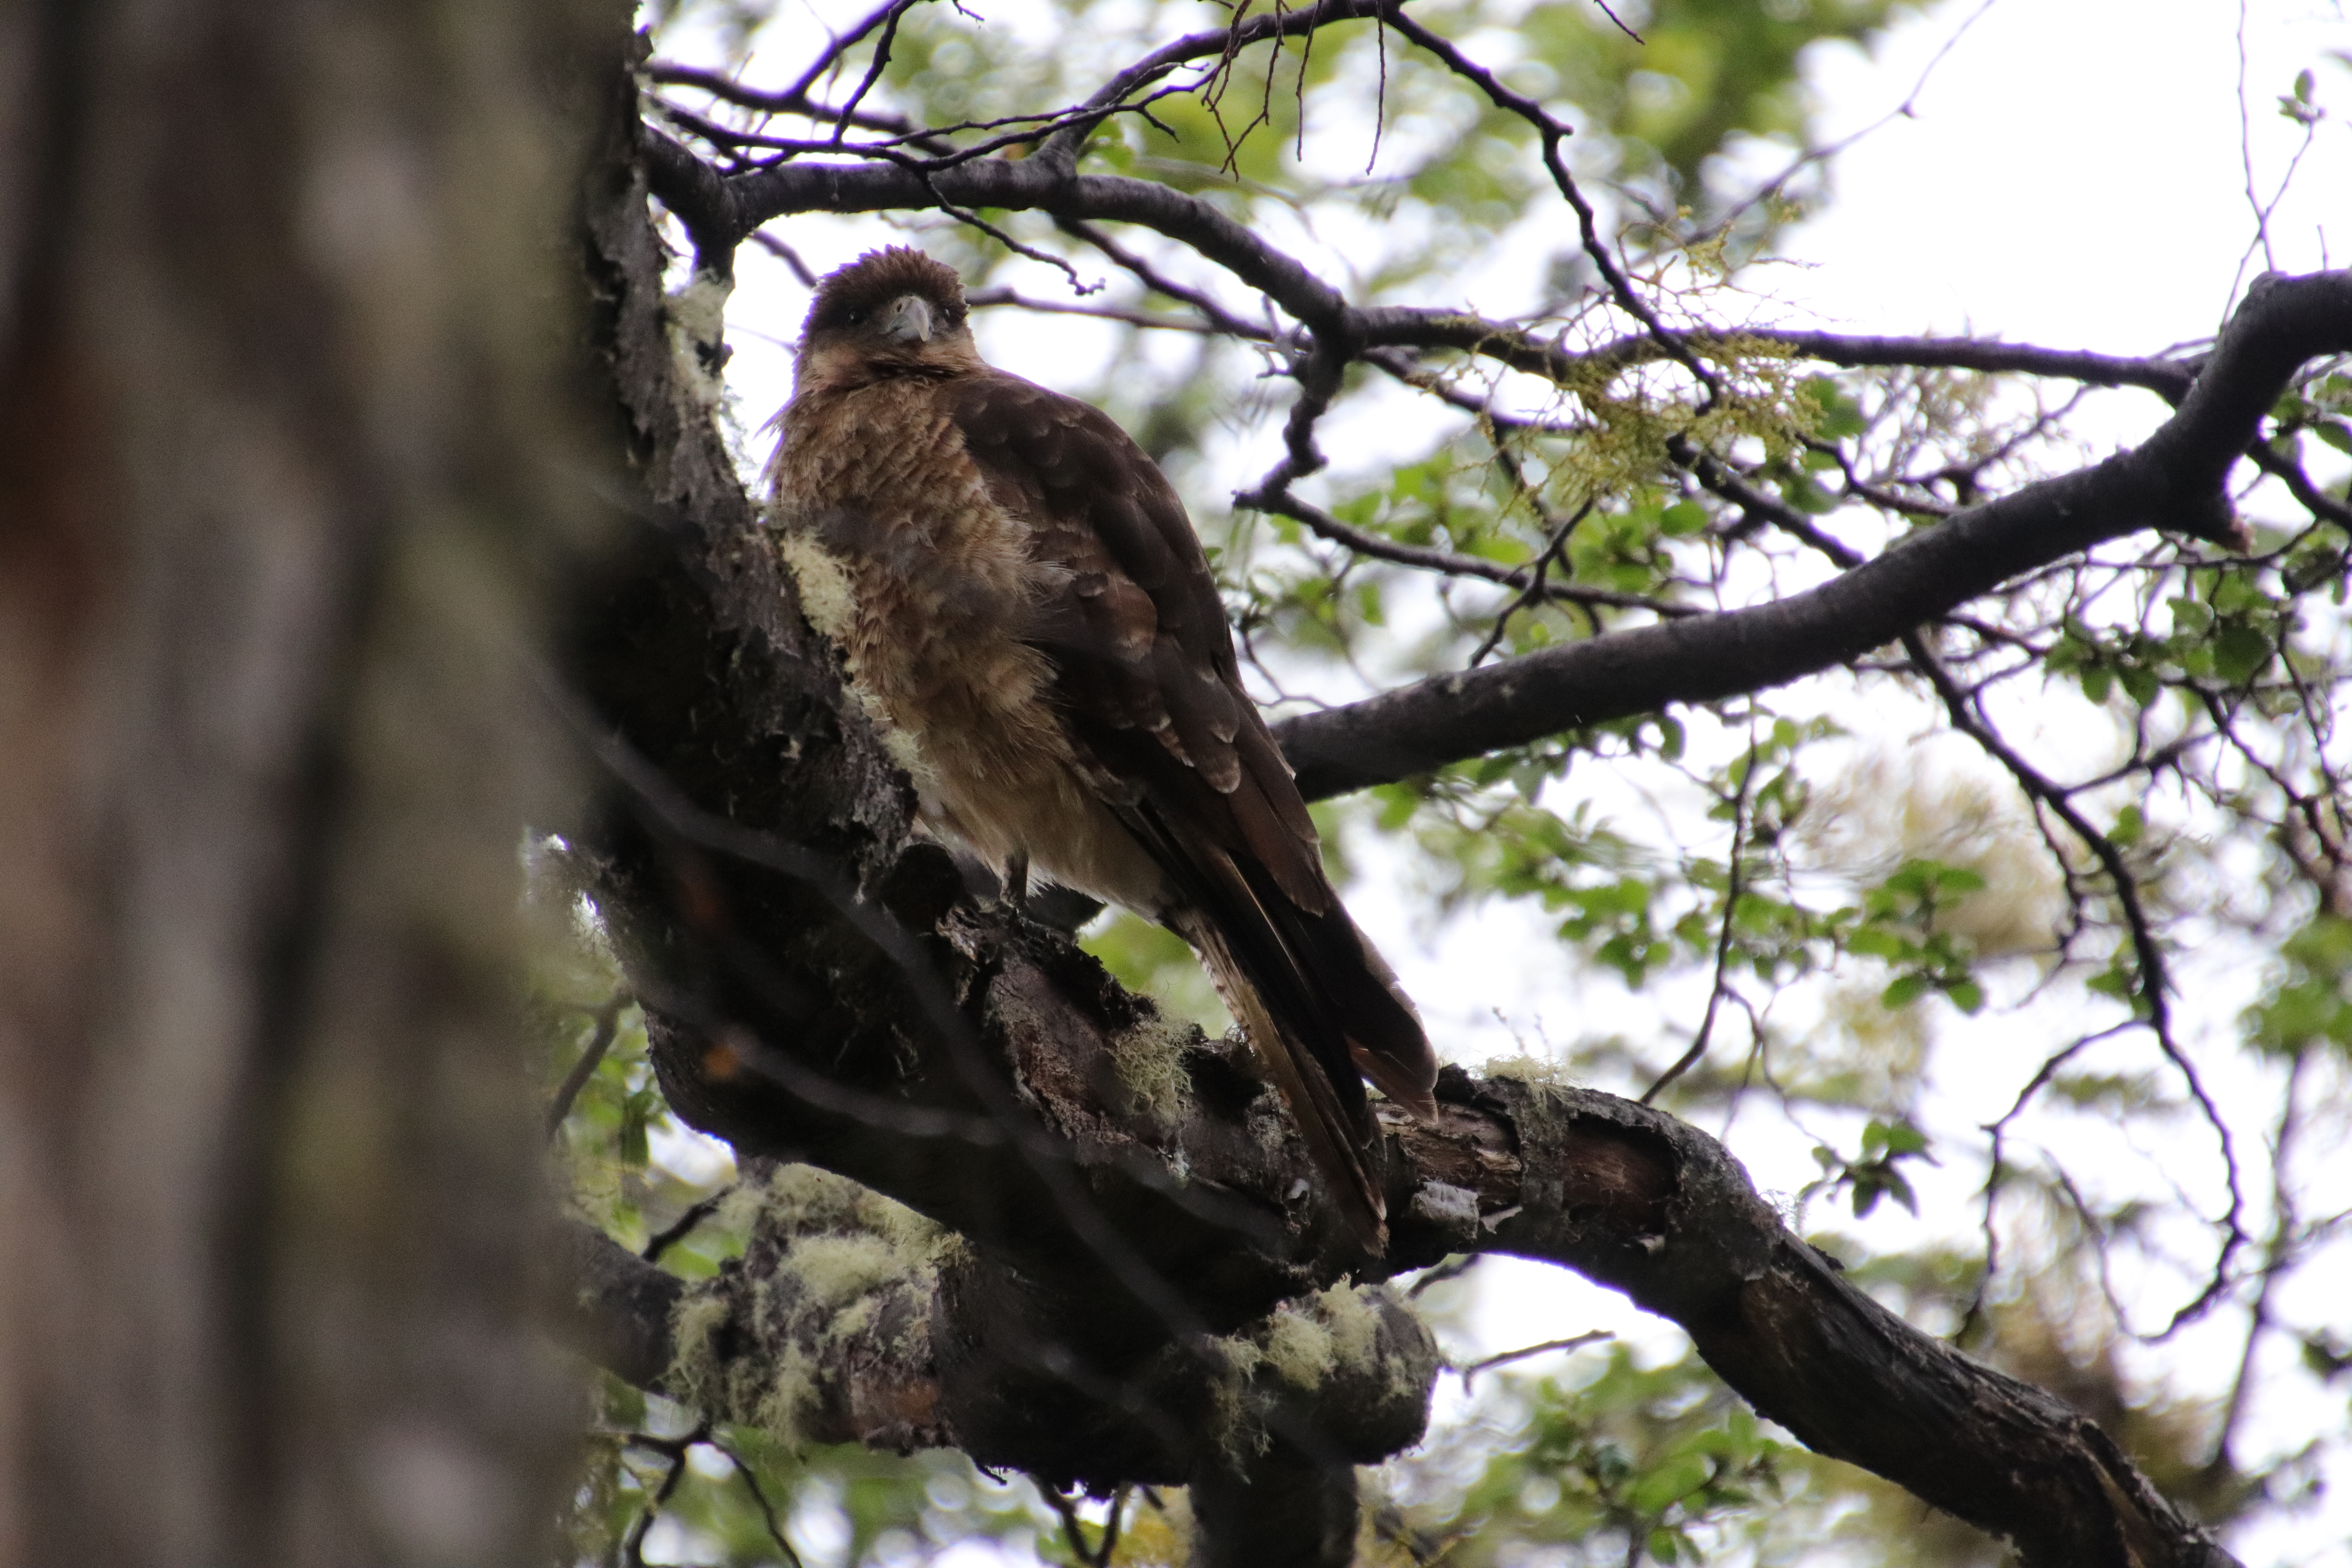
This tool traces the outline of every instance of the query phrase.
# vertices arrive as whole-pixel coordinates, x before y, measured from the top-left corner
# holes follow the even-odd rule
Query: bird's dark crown
[[[915,294],[931,302],[949,323],[960,323],[966,311],[961,279],[952,268],[911,247],[893,247],[868,252],[852,263],[828,274],[819,281],[805,325],[809,333],[856,327],[875,311],[903,295]]]

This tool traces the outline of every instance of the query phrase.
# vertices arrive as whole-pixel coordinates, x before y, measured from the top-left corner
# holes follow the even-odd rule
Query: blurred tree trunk
[[[577,1411],[535,1330],[542,1211],[534,1119],[515,1011],[518,826],[561,800],[526,659],[557,564],[586,546],[597,487],[576,399],[579,280],[568,201],[618,74],[626,9],[602,0],[452,0],[404,8],[330,0],[23,0],[0,5],[0,1565],[544,1562]]]

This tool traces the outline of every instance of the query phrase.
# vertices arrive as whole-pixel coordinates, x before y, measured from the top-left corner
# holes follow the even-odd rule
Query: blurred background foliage
[[[2044,1146],[1952,1149],[1924,1100],[1948,1026],[2071,984],[2129,1020],[2148,1009],[2117,902],[2087,853],[1975,753],[1878,686],[1845,707],[1788,694],[1602,724],[1317,806],[1337,875],[1370,871],[1436,929],[1520,910],[1573,983],[1646,1005],[1661,1027],[1519,1042],[1547,1069],[1658,1101],[1718,1132],[1760,1099],[1784,1117],[1818,1174],[1780,1200],[1822,1249],[1888,1305],[2094,1415],[2167,1491],[2215,1522],[2296,1506],[2318,1482],[2315,1453],[2242,1470],[2231,1447],[2239,1411],[2140,1378],[2111,1258],[2207,1267],[2145,1196],[2086,1178]],[[1242,337],[1159,330],[1195,302],[1113,273],[1099,372],[1069,390],[1108,407],[1168,468],[1194,506],[1261,696],[1277,711],[1822,578],[1823,562],[1687,484],[1661,451],[1682,386],[1651,369],[1568,390],[1456,363],[1420,365],[1415,388],[1358,366],[1325,439],[1345,456],[1319,489],[1329,515],[1370,541],[1546,572],[1566,595],[1543,599],[1341,549],[1295,520],[1230,509],[1221,485],[1273,452],[1278,358]],[[2232,931],[2283,955],[2241,1022],[2245,1041],[2291,1073],[2271,1146],[2298,1135],[2352,1047],[2352,926],[2296,837],[2343,829],[2322,788],[2343,653],[2344,541],[2325,530],[2263,524],[2247,557],[2214,563],[2158,544],[2021,584],[1996,609],[2000,632],[1948,651],[1957,668],[2048,679],[2075,722],[2115,725],[2133,763],[2090,808],[2165,931]],[[1370,1476],[1360,1561],[1376,1563],[2005,1563],[2002,1548],[1867,1476],[1779,1439],[1686,1351],[1606,1342],[1540,1363],[1448,1373],[1430,1444]],[[1276,237],[1310,235],[1341,259],[1356,301],[1457,305],[1464,273],[1517,257],[1528,323],[1571,349],[1622,332],[1546,179],[1529,127],[1376,28],[1353,25],[1240,56],[1213,86],[1107,122],[1083,166],[1165,181]],[[1573,164],[1671,321],[1738,318],[1747,276],[1803,206],[1829,195],[1798,65],[1810,45],[1869,41],[1907,7],[1892,0],[1664,0],[1621,5],[1447,0],[1412,12],[1574,125]],[[955,1563],[1098,1560],[1141,1564],[1186,1560],[1181,1494],[1062,1499],[950,1454],[798,1451],[606,1381],[570,1537],[582,1563]],[[1708,352],[1729,391],[1703,436],[1739,458],[1764,495],[1866,553],[2075,452],[2033,392],[1935,370],[1822,375],[1736,342]],[[551,1098],[594,1049],[553,1139],[581,1211],[688,1279],[708,1275],[743,1244],[725,1158],[673,1125],[646,1068],[642,1024],[559,876],[547,880],[574,930],[538,982]],[[1152,39],[1230,19],[1196,0],[1041,0],[1004,17],[950,3],[908,9],[866,106],[929,127],[993,121],[1078,101]],[[756,0],[660,0],[645,10],[656,53],[780,84],[824,45],[811,13]],[[2063,1113],[2161,1143],[2202,1133],[2176,1076],[2100,1054],[2095,1034],[2053,1057],[2042,1082]],[[1215,1031],[1231,1022],[1181,940],[1128,916],[1100,917],[1085,941],[1121,980]],[[1049,273],[967,224],[894,216],[986,300],[984,335]],[[2282,403],[2283,445],[2352,447],[2352,379],[2316,375]],[[1980,1236],[1906,1225],[1926,1179],[1982,1181]],[[1482,1270],[1472,1267],[1418,1295],[1443,1343],[1470,1343]],[[1254,319],[1203,261],[1163,242],[1123,237],[1169,280]],[[2277,1201],[2265,1259],[2273,1275],[2336,1232]],[[2199,811],[2160,817],[2144,796],[2158,768],[2234,752],[2245,765],[2178,776]],[[2352,1338],[2314,1331],[2301,1345],[2312,1389],[2341,1403]],[[1100,279],[1104,258],[1031,216],[982,214]],[[1923,474],[1942,500],[1852,515],[1857,489]],[[817,84],[837,104],[866,74],[870,40]],[[1686,1043],[1712,1028],[1718,1047],[1669,1077]]]

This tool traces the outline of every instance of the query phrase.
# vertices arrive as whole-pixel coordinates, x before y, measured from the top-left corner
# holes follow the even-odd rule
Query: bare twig
[[[640,1257],[649,1262],[657,1261],[663,1253],[681,1240],[722,1206],[737,1190],[740,1184],[731,1183],[720,1190],[691,1205],[670,1225],[650,1237],[640,1251]]]
[[[2297,1228],[2295,1196],[2288,1167],[2301,1123],[2299,1094],[2312,1052],[2301,1049],[2292,1055],[2272,1147],[2272,1221],[2238,1364],[2226,1398],[2207,1469],[2219,1477],[2236,1473],[2232,1447],[2252,1390],[2255,1362],[2262,1342],[2272,1327],[2274,1292],[2290,1262]]]
[[[751,240],[785,263],[804,288],[814,289],[819,280],[814,272],[793,247],[780,238],[762,229],[753,231]]]
[[[1461,1377],[1466,1393],[1477,1373],[1551,1352],[1576,1349],[1590,1344],[1612,1341],[1615,1337],[1612,1331],[1595,1330],[1565,1338],[1544,1342],[1486,1357],[1463,1366],[1453,1368]]]
[[[1213,330],[1233,336],[1260,342],[1274,341],[1274,335],[1265,328],[1231,314],[1212,297],[1172,279],[1093,224],[1057,216],[1056,226],[1096,248],[1156,292],[1190,305],[1200,312]]]
[[[1207,322],[1111,306],[1092,306],[1038,300],[1006,287],[973,291],[966,296],[966,305],[975,309],[1009,307],[1032,312],[1085,317],[1114,321],[1146,330],[1178,331],[1199,335],[1223,335],[1218,328]]]
[[[1369,557],[1453,576],[1482,579],[1525,592],[1536,584],[1536,575],[1529,568],[1507,566],[1483,558],[1398,542],[1358,529],[1285,491],[1271,493],[1262,487],[1234,494],[1234,505],[1293,519],[1325,539]],[[1574,584],[1549,584],[1541,586],[1541,596],[1549,601],[1646,610],[1667,619],[1704,614],[1696,607],[1620,591]]]
[[[1459,1278],[1467,1273],[1486,1255],[1482,1253],[1469,1253],[1455,1258],[1424,1270],[1409,1289],[1407,1294],[1410,1299],[1416,1299],[1436,1285]]]
[[[814,121],[842,123],[889,134],[919,133],[916,127],[902,116],[869,110],[850,111],[810,98],[804,86],[774,92],[754,89],[713,71],[676,63],[656,61],[646,67],[646,77],[656,83],[694,88],[727,103],[769,114],[785,113]]]
[[[669,1466],[658,1488],[645,1501],[624,1542],[625,1560],[629,1568],[647,1568],[643,1554],[645,1537],[684,1479],[688,1450],[709,1436],[709,1424],[706,1419],[682,1438],[666,1438],[648,1434],[632,1433],[625,1439],[628,1445],[663,1455]]]
[[[1500,644],[1512,616],[1524,608],[1544,601],[1548,597],[1546,578],[1550,565],[1557,560],[1573,531],[1591,511],[1595,503],[1588,499],[1576,511],[1552,528],[1529,573],[1525,588],[1496,615],[1492,627],[1467,660],[1468,667],[1475,668]]]
[[[1751,721],[1750,743],[1732,796],[1733,835],[1727,864],[1724,908],[1717,936],[1709,993],[1699,1026],[1689,1047],[1640,1097],[1639,1104],[1652,1104],[1662,1091],[1703,1059],[1709,1044],[1721,1002],[1728,991],[1728,968],[1738,903],[1743,892],[1742,862],[1746,848],[1750,788],[1759,760]]]
[[[544,1123],[545,1135],[551,1140],[558,1134],[578,1096],[608,1051],[617,1033],[619,1016],[635,999],[625,986],[592,1012],[594,1027],[590,1040],[557,1089],[548,1108]]]
[[[1593,262],[1620,307],[1642,324],[1670,357],[1684,366],[1706,392],[1704,408],[1712,407],[1722,396],[1722,382],[1688,347],[1683,336],[1668,326],[1636,289],[1600,235],[1597,213],[1573,180],[1561,155],[1561,144],[1571,132],[1534,100],[1505,86],[1491,71],[1471,60],[1450,42],[1407,16],[1400,0],[1391,0],[1387,14],[1391,25],[1482,90],[1498,107],[1519,116],[1538,132],[1543,162],[1558,191],[1577,216],[1584,251]]]
[[[1836,157],[1899,118],[1912,117],[1918,100],[1938,68],[1962,38],[1992,6],[1996,0],[1983,0],[1946,38],[1922,69],[1905,99],[1875,120],[1824,147],[1807,149],[1776,175],[1731,208],[1700,237],[1707,239],[1723,234],[1746,212],[1777,195],[1803,170]]]
[[[856,113],[864,99],[876,84],[887,66],[898,26],[907,13],[923,0],[894,0],[881,14],[880,32],[866,75],[842,108],[832,140],[837,147],[843,141],[849,128],[849,116]]]
[[[853,24],[848,30],[834,37],[786,91],[788,97],[803,97],[814,87],[815,83],[838,65],[848,49],[903,12],[905,0],[885,0]]]
[[[1996,1205],[2008,1173],[2004,1146],[2009,1128],[2066,1063],[2096,1043],[2126,1032],[2133,1025],[2121,1023],[2080,1037],[2046,1058],[2004,1113],[1981,1128],[1989,1136],[1987,1176],[1982,1189],[1981,1233],[1986,1242],[1985,1263],[1969,1300],[1950,1337],[1953,1343],[1965,1343],[1980,1321],[2000,1260],[1999,1235],[1995,1226]]]
[[[785,1536],[777,1512],[751,1466],[725,1444],[713,1438],[709,1444],[728,1458],[749,1492],[761,1514],[767,1534],[777,1549],[787,1568],[803,1568],[803,1561]]]
[[[1965,694],[1916,631],[1902,639],[1911,660],[1937,691],[1953,725],[2000,763],[2030,797],[2058,818],[2092,854],[2105,873],[2126,922],[2140,979],[2138,993],[2148,1026],[2163,1054],[2173,1065],[2220,1143],[2229,1202],[2219,1226],[2223,1235],[2210,1278],[2197,1296],[2176,1311],[2159,1340],[2202,1315],[2227,1288],[2231,1264],[2248,1238],[2242,1226],[2243,1203],[2241,1173],[2230,1126],[2171,1030],[2169,968],[2134,876],[2116,844],[2084,817],[2067,791],[2047,778],[1976,716]]]
[[[1086,1527],[1073,1499],[1058,1489],[1040,1484],[1039,1489],[1060,1518],[1066,1542],[1076,1560],[1090,1568],[1108,1568],[1117,1549],[1124,1509],[1134,1489],[1129,1486],[1120,1486],[1112,1494],[1108,1511],[1097,1542],[1089,1547],[1085,1539]]]

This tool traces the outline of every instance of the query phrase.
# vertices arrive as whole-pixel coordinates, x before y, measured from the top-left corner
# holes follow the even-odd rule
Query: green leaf
[[[1672,1455],[1636,1482],[1627,1500],[1637,1511],[1654,1517],[1663,1514],[1669,1507],[1705,1487],[1709,1468],[1704,1458],[1696,1453],[1685,1452]]]
[[[632,1169],[643,1168],[649,1163],[648,1128],[653,1110],[642,1094],[632,1094],[623,1104],[616,1142],[616,1156],[623,1166]]]
[[[1881,1179],[1885,1191],[1907,1211],[1916,1215],[1917,1211],[1916,1194],[1907,1179],[1891,1165],[1885,1169]]]
[[[2352,920],[2322,911],[2282,943],[2283,954],[2312,974],[2337,977],[2352,972]]]
[[[1665,509],[1660,519],[1660,531],[1668,536],[1680,537],[1696,534],[1705,531],[1709,520],[1706,510],[1696,502],[1685,500]]]
[[[1912,973],[1898,977],[1883,990],[1880,999],[1882,1005],[1889,1011],[1898,1010],[1912,1004],[1932,988],[1932,982],[1925,974]]]
[[[1916,952],[1916,944],[1909,942],[1895,933],[1883,927],[1863,926],[1853,931],[1846,941],[1850,951],[1866,956],[1876,957],[1892,962],[1903,959]]]
[[[2242,569],[2224,572],[2219,578],[2210,598],[2217,613],[2228,616],[2242,616],[2259,608],[2269,608],[2270,602],[2248,573]]]
[[[1863,1148],[1866,1158],[1895,1158],[1924,1153],[1928,1147],[1928,1139],[1907,1121],[1888,1122],[1874,1119],[1866,1123],[1863,1137]]]
[[[2224,681],[2236,685],[2247,682],[2269,663],[2273,649],[2269,638],[2252,626],[2234,625],[2221,631],[2214,645],[2216,674]]]

